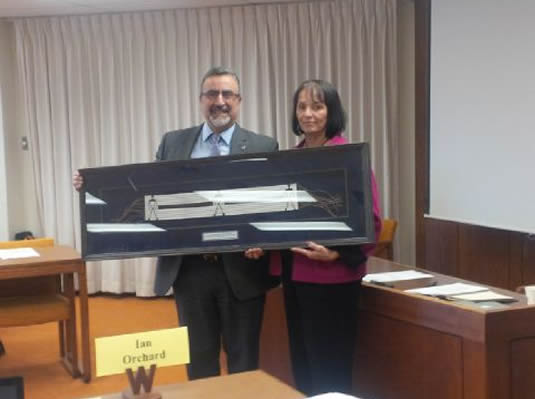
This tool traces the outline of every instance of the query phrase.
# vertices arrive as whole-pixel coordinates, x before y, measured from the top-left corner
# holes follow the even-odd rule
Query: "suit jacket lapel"
[[[199,126],[191,129],[188,133],[184,135],[184,140],[183,144],[178,148],[180,148],[179,159],[190,159],[192,151],[197,139],[201,132],[203,124]]]
[[[239,154],[248,152],[248,142],[247,137],[238,124],[236,124],[234,133],[233,133],[230,145],[230,154]]]

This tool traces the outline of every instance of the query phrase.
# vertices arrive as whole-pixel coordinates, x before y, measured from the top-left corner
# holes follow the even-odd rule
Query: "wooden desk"
[[[366,398],[381,399],[525,399],[532,398],[535,390],[535,306],[528,306],[523,295],[500,289],[494,290],[516,298],[518,302],[499,309],[488,309],[407,293],[400,290],[364,283],[360,307],[360,320],[354,371],[354,395]],[[272,333],[262,335],[261,354],[261,368],[269,372],[287,368],[288,354],[280,351],[276,362],[273,358],[273,353],[287,345],[284,334],[273,334],[278,329],[268,325],[264,329]],[[386,260],[371,258],[368,265],[368,272],[404,270],[409,268]],[[281,303],[281,291],[277,288],[268,295],[266,311],[284,312],[280,305],[276,310],[272,303]],[[438,283],[449,283],[463,280],[433,273]],[[281,321],[281,314],[266,314],[265,322]],[[278,375],[282,380],[289,381],[291,377]]]
[[[67,297],[71,304],[71,321],[66,322],[66,339],[61,349],[62,359],[67,368],[71,370],[74,375],[82,375],[85,382],[89,382],[91,378],[91,366],[89,348],[89,331],[87,286],[85,262],[80,257],[77,251],[69,247],[56,246],[52,247],[34,248],[41,255],[37,257],[8,260],[0,260],[0,280],[13,279],[20,279],[39,276],[58,275],[63,275],[63,285],[62,294]],[[81,361],[82,365],[81,370],[78,360],[78,351],[76,343],[76,316],[74,278],[74,273],[78,274],[80,308],[81,344],[82,352]]]
[[[152,391],[161,393],[163,399],[257,399],[302,399],[306,396],[262,371],[253,371],[203,379],[177,384],[157,386]],[[92,398],[86,399],[121,399],[121,394],[102,395]]]

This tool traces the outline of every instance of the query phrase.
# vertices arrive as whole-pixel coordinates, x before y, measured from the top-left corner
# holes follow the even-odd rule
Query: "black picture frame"
[[[0,398],[5,399],[24,399],[24,390],[23,377],[19,376],[13,377],[4,377],[0,378]]]
[[[268,249],[279,249],[305,245],[308,240],[331,246],[369,243],[375,240],[369,147],[367,143],[336,146],[174,161],[167,161],[106,167],[81,169],[84,183],[80,196],[82,255],[85,260],[101,260],[150,256],[240,251],[253,247]]]

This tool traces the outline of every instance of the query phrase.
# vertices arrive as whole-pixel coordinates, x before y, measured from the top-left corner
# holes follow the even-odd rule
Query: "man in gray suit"
[[[163,295],[173,286],[180,324],[188,327],[190,346],[190,363],[187,367],[189,379],[213,376],[220,374],[219,359],[221,343],[227,355],[228,372],[234,373],[258,368],[259,341],[266,291],[277,283],[269,276],[266,256],[256,260],[246,258],[243,253],[213,254],[177,256],[165,256],[158,259],[155,289],[156,294]],[[239,78],[235,73],[225,68],[213,68],[206,73],[201,84],[200,105],[205,121],[202,125],[182,130],[169,132],[164,135],[156,155],[157,160],[179,160],[233,154],[277,151],[277,142],[270,137],[258,135],[242,128],[236,123],[241,101]],[[83,184],[83,179],[76,170],[73,179],[73,185],[78,191]]]
[[[246,258],[243,253],[213,254],[177,256],[165,256],[158,259],[155,287],[156,294],[163,295],[173,286],[180,324],[188,327],[190,346],[190,363],[187,367],[190,380],[220,374],[219,359],[221,343],[227,355],[228,371],[232,373],[258,368],[259,341],[266,291],[274,284],[268,273],[267,257],[256,260]],[[242,128],[236,123],[241,101],[239,80],[235,73],[225,68],[213,68],[205,74],[201,84],[200,107],[206,122],[199,126],[165,133],[155,157],[159,160],[179,160],[232,154],[276,151],[278,146],[275,140],[266,136],[261,136]]]

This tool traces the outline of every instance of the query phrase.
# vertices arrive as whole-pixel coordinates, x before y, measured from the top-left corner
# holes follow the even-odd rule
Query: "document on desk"
[[[485,291],[478,292],[472,293],[468,293],[449,296],[455,300],[461,300],[475,302],[485,302],[489,301],[504,302],[513,302],[517,300],[510,296],[505,295],[489,290]]]
[[[32,257],[40,257],[39,253],[32,248],[28,248],[24,248],[4,249],[0,250],[0,260],[16,259]]]
[[[463,283],[457,282],[459,283],[454,283],[434,286],[421,288],[411,289],[405,291],[405,292],[412,293],[441,297],[450,297],[455,295],[472,293],[484,291],[488,291],[488,288],[481,286],[470,284]]]
[[[397,281],[412,280],[433,277],[433,275],[425,273],[415,270],[407,270],[403,271],[391,272],[378,273],[374,273],[368,274],[364,276],[363,281],[368,282],[377,282],[381,283]]]

